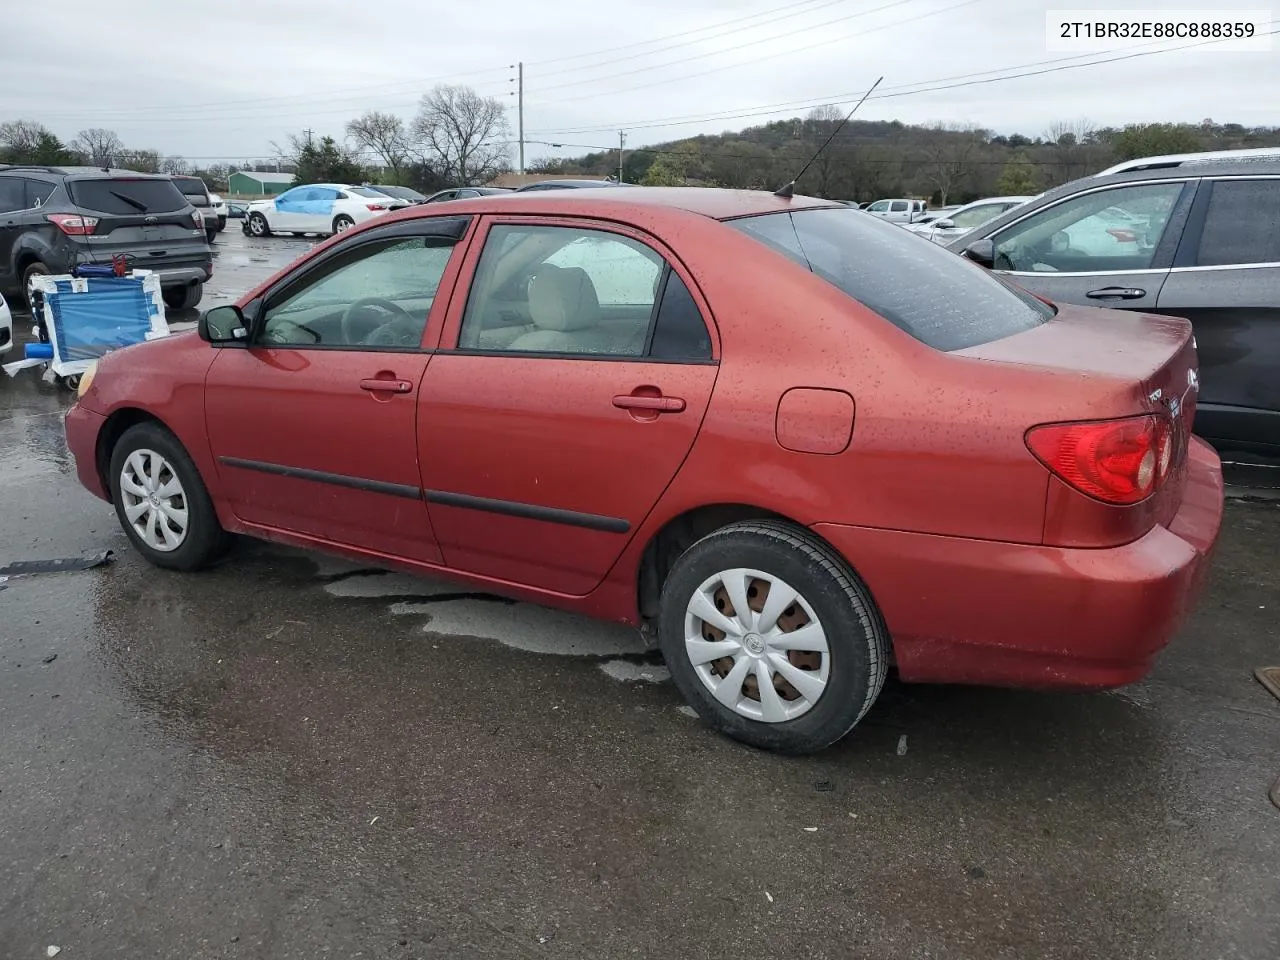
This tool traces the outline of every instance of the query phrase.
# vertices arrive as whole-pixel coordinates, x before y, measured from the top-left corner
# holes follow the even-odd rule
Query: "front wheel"
[[[256,212],[249,215],[247,222],[247,230],[250,235],[257,237],[266,237],[271,235],[271,230],[267,220],[262,214]]]
[[[354,220],[350,217],[346,215],[340,215],[334,218],[332,226],[334,234],[345,232],[355,225]]]
[[[889,660],[889,637],[869,592],[839,555],[801,528],[769,520],[729,525],[701,539],[679,557],[663,585],[658,625],[660,646],[677,688],[707,724],[731,737],[757,747],[787,753],[813,753],[841,739],[863,717],[883,687]]]
[[[129,539],[147,561],[159,567],[184,571],[195,570],[207,564],[222,549],[226,536],[218,521],[211,499],[195,466],[180,442],[163,426],[154,422],[144,422],[128,428],[116,443],[110,461],[110,488],[117,515]]]

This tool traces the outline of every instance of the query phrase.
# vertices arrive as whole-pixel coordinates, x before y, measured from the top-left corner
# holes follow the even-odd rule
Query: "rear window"
[[[884,221],[845,208],[807,210],[728,220],[727,225],[744,233],[808,269],[921,342],[941,351],[958,350],[997,340],[1040,325],[1054,315],[1053,309],[981,268],[921,236]]]
[[[376,189],[372,189],[363,187],[348,188],[348,192],[367,198],[377,198],[390,196],[389,195]]]
[[[203,196],[208,192],[205,183],[201,180],[197,178],[174,178],[173,182],[177,185],[179,189],[184,195],[191,196]]]
[[[171,180],[165,179],[87,179],[69,182],[68,186],[73,202],[84,209],[108,214],[129,215],[173,212],[180,209],[188,203]]]

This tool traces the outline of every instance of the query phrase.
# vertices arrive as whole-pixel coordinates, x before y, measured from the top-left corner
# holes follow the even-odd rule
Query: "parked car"
[[[1099,305],[1189,318],[1194,326],[1201,364],[1195,431],[1233,458],[1280,466],[1280,248],[1280,160],[1170,162],[1167,158],[1157,167],[1083,178],[1053,189],[1036,200],[1004,214],[951,244],[949,248],[1012,278],[1028,290],[1057,301]]]
[[[0,293],[0,356],[6,355],[14,346],[14,340],[12,314],[4,296]]]
[[[516,193],[548,190],[596,188],[608,187],[629,186],[628,184],[620,184],[617,180],[597,179],[556,179],[533,182],[516,188]]]
[[[950,213],[959,209],[963,205],[955,204],[933,208],[929,208],[914,221],[912,226],[929,223],[944,218]]]
[[[927,204],[924,200],[904,199],[885,199],[873,202],[865,208],[866,212],[892,223],[903,224],[913,222],[926,214]]]
[[[412,204],[427,202],[427,196],[411,188],[396,185],[366,184],[364,186],[390,197]]]
[[[212,256],[203,215],[167,176],[76,166],[0,166],[0,292],[24,298],[31,275],[69,273],[77,264],[110,263],[114,254],[124,256],[132,267],[143,267],[159,274],[166,304],[174,309],[191,309],[200,302],[204,283],[212,276]]]
[[[337,234],[389,211],[410,206],[406,201],[389,197],[371,188],[341,184],[315,184],[295,187],[272,198],[251,202],[243,230],[252,236],[269,236],[274,233],[314,234]]]
[[[747,191],[658,189],[556,191],[422,206],[323,243],[231,305],[210,309],[191,332],[108,353],[85,378],[64,423],[81,483],[114,505],[131,544],[154,565],[190,571],[213,560],[229,531],[335,552],[616,621],[651,624],[678,689],[710,725],[751,744],[786,751],[816,750],[844,736],[872,706],[892,661],[902,679],[1084,689],[1125,684],[1146,674],[1195,601],[1222,518],[1219,458],[1188,432],[1196,395],[1175,409],[1162,402],[1196,379],[1196,353],[1187,321],[1044,303],[937,246],[833,202]]]
[[[1031,196],[1012,196],[987,198],[946,211],[932,211],[918,222],[907,225],[907,229],[920,234],[937,243],[948,243],[1012,208],[1031,200]]]
[[[212,211],[216,218],[218,231],[221,232],[225,229],[228,219],[228,211],[227,204],[220,195],[211,193],[209,196],[212,204]]]
[[[423,202],[428,203],[446,202],[458,199],[470,199],[482,196],[505,194],[512,192],[511,188],[481,187],[463,187],[459,188],[450,188],[438,191],[426,198]]]
[[[205,182],[200,178],[192,176],[172,176],[171,178],[188,201],[202,214],[208,242],[212,243],[220,229],[212,196]]]
[[[229,219],[244,219],[247,217],[250,201],[234,200],[225,201],[227,209],[227,215]]]

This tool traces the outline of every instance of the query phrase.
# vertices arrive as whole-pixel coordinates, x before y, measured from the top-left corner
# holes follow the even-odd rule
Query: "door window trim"
[[[455,214],[406,220],[350,235],[338,235],[343,238],[316,257],[307,260],[256,297],[246,307],[246,312],[252,307],[252,316],[246,316],[251,331],[242,345],[250,350],[288,350],[430,354],[435,352],[442,326],[441,315],[452,298],[452,294],[474,232],[472,228],[475,218],[469,215],[459,216]],[[396,239],[413,239],[419,237],[426,239],[434,237],[451,240],[453,249],[424,325],[423,334],[418,346],[322,344],[270,344],[261,341],[267,311],[273,302],[306,286],[306,280],[321,272],[335,260],[363,247]]]
[[[1160,249],[1169,239],[1167,232],[1170,225],[1174,223],[1183,207],[1194,208],[1196,198],[1203,193],[1198,189],[1201,178],[1182,176],[1119,182],[1094,187],[1069,194],[1024,213],[981,237],[970,235],[970,239],[991,239],[994,244],[999,234],[1031,217],[1064,203],[1086,195],[1133,186],[1147,186],[1165,183],[1183,183],[1183,188],[1172,209],[1154,259],[1168,259],[1170,264],[1129,270],[1062,271],[1021,271],[995,270],[1002,275],[1032,277],[1078,277],[1168,274],[1181,252],[1181,245],[1187,237],[1191,223],[1189,218],[1183,225],[1178,244],[1171,253],[1161,258]],[[975,231],[984,229],[980,225]],[[1188,194],[1188,186],[1192,192]]]
[[[457,280],[456,290],[463,294],[452,299],[435,352],[454,355],[546,360],[567,360],[713,366],[718,366],[720,361],[720,333],[707,300],[687,269],[674,252],[657,238],[629,225],[587,217],[558,216],[549,217],[488,214],[482,217],[482,222],[472,233],[472,239]],[[617,234],[644,245],[660,257],[664,264],[657,288],[645,340],[645,352],[638,355],[598,354],[496,350],[458,347],[463,323],[481,257],[493,228],[501,226],[555,227]],[[654,333],[661,300],[672,271],[683,281],[697,307],[711,342],[711,359],[656,358],[648,355]]]

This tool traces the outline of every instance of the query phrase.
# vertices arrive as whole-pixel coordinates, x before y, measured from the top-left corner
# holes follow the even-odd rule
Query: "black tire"
[[[246,230],[251,236],[260,237],[267,237],[271,236],[272,232],[268,222],[262,214],[256,212],[249,215],[246,221]]]
[[[206,230],[206,234],[207,242],[212,246],[218,234],[217,228]]]
[[[185,311],[194,309],[201,302],[203,291],[203,283],[193,283],[178,287],[163,288],[162,295],[167,308],[177,311]]]
[[[762,749],[791,754],[814,753],[843,738],[863,717],[881,691],[891,657],[889,635],[869,591],[846,562],[828,546],[801,528],[775,521],[750,521],[723,527],[693,544],[677,559],[663,585],[658,623],[659,645],[678,690],[708,725],[732,738]],[[772,723],[749,718],[719,702],[700,678],[685,648],[685,616],[690,600],[705,581],[720,572],[745,567],[781,578],[801,595],[822,625],[830,657],[826,686],[809,709],[793,719]]]
[[[24,302],[30,307],[30,297],[28,292],[30,283],[33,277],[39,275],[50,275],[51,271],[47,266],[37,260],[25,267],[22,274],[22,294]]]
[[[339,215],[334,218],[332,226],[334,234],[340,233],[354,226],[355,222],[350,216],[344,215]]]
[[[121,435],[111,453],[108,481],[113,503],[122,527],[134,546],[147,561],[161,568],[183,571],[193,571],[205,566],[218,555],[227,542],[227,535],[221,527],[207,490],[193,462],[177,438],[161,424],[151,421],[133,425]],[[186,534],[180,545],[169,551],[157,550],[144,541],[128,519],[121,491],[123,469],[129,456],[139,450],[149,450],[163,458],[181,485],[187,513]]]

